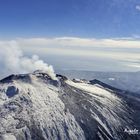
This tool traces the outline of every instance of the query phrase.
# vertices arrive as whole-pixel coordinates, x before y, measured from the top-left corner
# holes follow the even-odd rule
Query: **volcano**
[[[127,94],[124,90],[114,88],[111,86],[96,79],[89,81],[77,79],[71,80],[64,76],[59,74],[56,75],[56,80],[52,79],[47,73],[40,71],[35,71],[37,72],[27,74],[11,75],[5,78],[0,81],[0,140],[124,140],[128,139],[133,140],[140,140],[140,97],[135,94],[131,93]]]

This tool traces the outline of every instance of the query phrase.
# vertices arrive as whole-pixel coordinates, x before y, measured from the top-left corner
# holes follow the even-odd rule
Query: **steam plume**
[[[2,69],[1,71],[5,73],[25,73],[32,72],[36,70],[41,70],[46,72],[52,79],[56,79],[54,71],[52,66],[50,65],[49,65],[39,58],[39,56],[35,55],[34,54],[31,58],[24,55],[22,51],[19,47],[16,41],[11,41],[7,42],[3,41],[5,42],[0,42],[0,63],[2,67]]]

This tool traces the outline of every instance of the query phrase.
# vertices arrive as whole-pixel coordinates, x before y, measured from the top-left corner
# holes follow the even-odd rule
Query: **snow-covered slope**
[[[0,81],[0,140],[86,140],[103,140],[110,139],[114,140],[130,138],[136,139],[140,139],[140,135],[130,135],[123,130],[128,129],[129,130],[135,129],[139,129],[140,123],[140,110],[139,99],[129,97],[125,98],[121,93],[117,93],[111,89],[105,89],[102,85],[96,84],[92,85],[89,81],[72,81],[61,75],[57,75],[58,80],[53,80],[45,73],[37,72],[32,74],[18,75],[12,75]]]
[[[134,93],[139,93],[140,95],[140,72],[106,72],[90,71],[74,70],[58,70],[57,72],[62,74],[70,78],[70,79],[77,78],[90,80],[97,79],[103,82],[119,89],[130,91]]]

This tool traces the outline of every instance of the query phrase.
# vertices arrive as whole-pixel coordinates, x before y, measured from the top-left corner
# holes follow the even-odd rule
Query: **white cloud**
[[[136,63],[137,64],[131,63],[129,64],[127,64],[127,66],[135,68],[140,68],[140,64]]]
[[[34,51],[35,53],[46,54],[50,54],[61,55],[70,56],[89,57],[96,57],[113,59],[118,60],[126,60],[130,59],[135,61],[136,60],[140,59],[140,40],[131,38],[119,39],[120,38],[114,39],[104,39],[86,38],[66,37],[61,37],[57,38],[41,38],[17,39],[18,44],[27,51]],[[133,52],[135,50],[137,50],[136,53]],[[133,51],[131,52],[132,49]],[[119,48],[119,52],[118,50]]]
[[[140,5],[136,5],[136,10],[140,11]]]
[[[112,47],[119,48],[117,47],[124,48],[140,48],[140,40],[134,39],[132,38],[128,39],[124,38],[112,39],[102,39],[88,38],[84,38],[68,37],[60,37],[58,38],[35,38],[23,39],[21,38],[16,40],[20,45],[25,46],[56,46],[69,46],[74,47],[72,46],[85,47]]]
[[[64,54],[65,55],[69,55],[67,54],[74,55],[93,56],[101,56],[105,57],[110,56],[118,59],[119,58],[127,58],[125,59],[139,58],[140,56],[140,40],[130,39],[104,39],[86,38],[66,37],[61,37],[57,38],[19,38],[12,41],[14,42],[24,50],[31,52],[45,53],[52,53],[60,55]],[[137,53],[128,52],[127,49],[132,49],[133,51],[136,49],[137,49]],[[8,42],[12,42],[10,41],[0,41],[0,44]],[[116,51],[114,50],[118,49],[121,51]],[[94,48],[99,48],[99,50],[97,50]],[[107,50],[110,49],[110,51]],[[0,47],[2,46],[1,44]]]

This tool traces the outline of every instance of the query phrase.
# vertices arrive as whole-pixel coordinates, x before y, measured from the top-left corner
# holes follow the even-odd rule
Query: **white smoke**
[[[17,42],[15,41],[2,41],[4,42],[0,42],[0,63],[1,67],[2,67],[0,71],[5,74],[13,73],[17,74],[21,73],[25,73],[32,72],[36,70],[41,70],[47,73],[52,79],[56,79],[56,75],[55,74],[52,66],[50,65],[49,65],[39,58],[39,56],[35,55],[34,55],[31,57],[24,56],[23,52],[22,51],[19,47]]]

